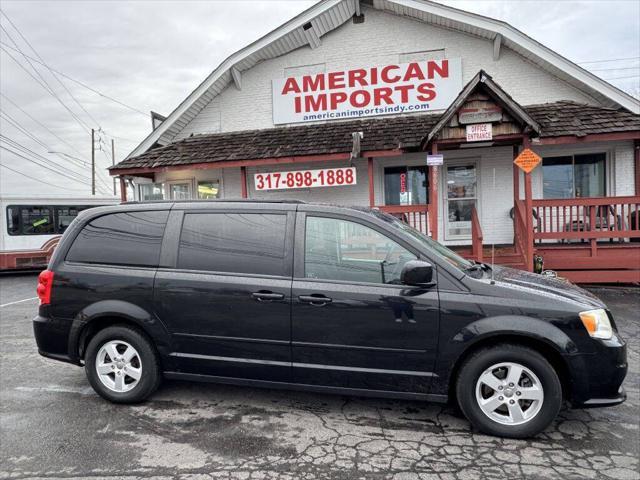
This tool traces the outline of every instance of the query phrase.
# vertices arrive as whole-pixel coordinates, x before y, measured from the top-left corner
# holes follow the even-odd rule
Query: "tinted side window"
[[[222,272],[284,276],[286,272],[285,257],[286,215],[282,214],[240,213],[196,213],[185,215],[179,246],[178,268]]]
[[[401,271],[406,262],[417,259],[415,255],[380,233],[361,224],[337,219],[318,217],[307,217],[306,222],[305,249],[305,277],[332,280],[388,284],[399,284]]]
[[[66,259],[70,261],[79,262],[109,264],[147,266],[157,266],[159,258],[162,239],[169,212],[165,211],[151,211],[147,212],[127,212],[104,215],[88,223],[78,235],[68,253]]]

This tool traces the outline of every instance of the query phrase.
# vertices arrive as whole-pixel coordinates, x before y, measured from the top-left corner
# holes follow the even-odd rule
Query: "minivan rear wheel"
[[[158,357],[152,345],[146,337],[138,330],[125,325],[114,325],[106,328],[96,333],[87,346],[85,357],[85,372],[92,387],[99,395],[108,400],[117,403],[136,403],[144,400],[158,388],[161,377]]]
[[[456,384],[457,399],[461,409],[469,421],[478,429],[488,434],[513,438],[525,438],[533,436],[541,432],[554,420],[562,405],[562,387],[556,371],[543,356],[531,348],[512,344],[503,344],[480,350],[469,357],[460,368]]]

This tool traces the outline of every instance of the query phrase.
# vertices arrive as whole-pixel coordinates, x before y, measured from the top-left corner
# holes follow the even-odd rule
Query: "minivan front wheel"
[[[160,381],[160,368],[157,355],[152,345],[142,333],[135,329],[124,325],[116,325],[101,330],[91,339],[87,347],[85,358],[85,369],[89,382],[97,393],[105,399],[118,403],[133,403],[142,401],[157,389]]]
[[[534,350],[520,345],[503,344],[495,347],[483,349],[474,354],[461,366],[456,386],[457,400],[464,414],[474,426],[485,433],[512,438],[525,438],[535,435],[543,430],[553,421],[560,409],[562,402],[562,388],[557,374],[554,369],[544,357]]]

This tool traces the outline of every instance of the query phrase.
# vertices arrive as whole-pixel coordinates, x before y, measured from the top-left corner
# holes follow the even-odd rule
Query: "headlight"
[[[591,337],[601,339],[610,339],[613,334],[611,324],[606,311],[602,309],[596,309],[594,310],[585,311],[579,313],[580,319]]]

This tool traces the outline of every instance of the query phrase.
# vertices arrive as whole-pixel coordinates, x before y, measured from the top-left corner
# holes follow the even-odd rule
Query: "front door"
[[[155,280],[154,301],[158,317],[167,328],[172,337],[171,356],[176,369],[184,373],[278,381],[290,381],[290,318],[293,224],[295,215],[279,209],[277,204],[270,209],[233,211],[221,208],[211,211],[197,210],[171,213],[182,217],[172,222],[173,240],[165,243],[179,245],[174,255],[175,267],[159,267]]]
[[[405,262],[418,258],[414,252],[376,227],[344,218],[335,218],[309,212],[298,214],[296,225],[297,248],[292,295],[292,357],[294,381],[300,383],[360,389],[428,393],[437,346],[439,313],[438,289],[418,290],[400,285],[400,273]]]
[[[445,240],[453,240],[470,239],[472,234],[471,228],[471,220],[472,210],[477,204],[477,195],[478,191],[477,172],[476,164],[467,162],[458,164],[447,164],[445,167],[445,173],[444,196]]]

